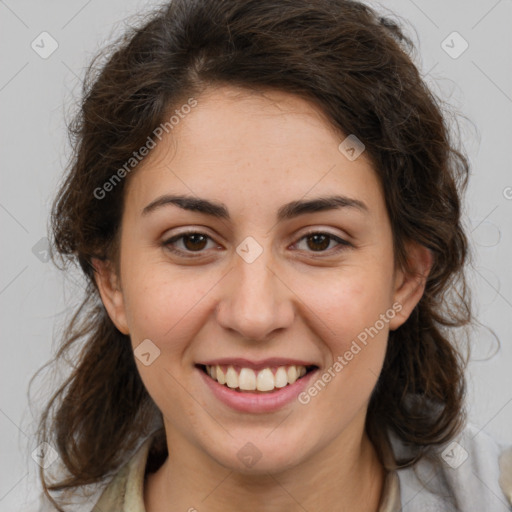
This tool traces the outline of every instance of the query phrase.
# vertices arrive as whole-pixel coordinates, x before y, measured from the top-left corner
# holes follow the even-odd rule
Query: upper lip
[[[204,361],[196,363],[199,365],[212,366],[216,365],[223,366],[230,366],[228,365],[250,368],[254,370],[259,370],[270,367],[277,366],[283,366],[298,365],[307,367],[310,366],[319,366],[309,361],[286,358],[274,357],[256,361],[249,360],[245,358],[221,358]]]

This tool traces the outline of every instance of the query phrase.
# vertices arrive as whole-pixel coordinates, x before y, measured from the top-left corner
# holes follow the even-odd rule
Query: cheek
[[[134,350],[144,340],[149,339],[158,347],[159,355],[148,367],[136,359],[139,373],[146,387],[161,411],[180,411],[191,406],[187,401],[188,393],[183,393],[180,384],[184,376],[182,368],[193,364],[192,358],[188,356],[194,340],[208,319],[208,293],[218,280],[212,273],[194,274],[184,271],[170,271],[168,263],[152,262],[148,260],[145,267],[139,266],[137,272],[130,272],[130,266],[126,265],[126,275],[131,277],[124,282],[125,301],[132,345]]]
[[[326,358],[324,371],[319,377],[329,381],[328,388],[323,400],[319,400],[316,406],[321,410],[325,407],[324,413],[337,418],[339,413],[337,407],[331,408],[333,404],[343,403],[345,412],[350,415],[360,408],[369,398],[381,371],[386,351],[390,320],[394,317],[395,312],[392,308],[392,272],[382,259],[378,264],[370,265],[367,260],[364,264],[344,268],[335,274],[321,279],[316,277],[304,282],[303,296],[308,297],[307,305],[314,314],[310,314],[310,318],[321,337],[326,349]],[[319,383],[315,388],[323,390],[323,384]],[[316,389],[312,389],[312,394],[318,393]]]
[[[325,346],[327,359],[321,372],[302,397],[303,403],[311,401],[316,415],[330,418],[332,426],[339,426],[339,422],[354,416],[368,401],[375,386],[381,371],[386,352],[389,327],[389,322],[395,315],[390,299],[390,277],[374,274],[370,277],[367,271],[358,273],[354,271],[336,280],[327,279],[310,283],[307,306],[316,314],[309,316]]]
[[[208,290],[211,279],[175,273],[171,277],[168,272],[160,272],[158,266],[152,266],[151,271],[146,273],[145,278],[143,272],[139,272],[137,277],[130,280],[130,284],[124,287],[126,308],[132,335],[143,336],[163,341],[174,333],[182,333],[185,326],[189,325],[200,310],[200,304]]]
[[[317,276],[307,279],[301,278],[303,282],[302,296],[307,297],[306,304],[318,317],[324,324],[324,329],[327,333],[325,339],[330,339],[332,344],[339,345],[341,350],[348,341],[356,338],[361,332],[375,324],[383,314],[391,308],[392,288],[390,273],[378,272],[372,272],[367,268],[352,268],[321,277]]]
[[[164,357],[159,361],[161,365],[165,359],[166,366],[174,366],[183,362],[188,365],[187,352],[192,346],[192,342],[207,322],[212,309],[211,297],[222,277],[222,273],[208,269],[200,270],[199,267],[178,268],[169,264],[164,258],[147,255],[137,258],[133,255],[131,259],[127,257],[124,263],[124,273],[123,288],[127,318],[132,342],[134,348],[144,340],[149,339],[157,345]]]

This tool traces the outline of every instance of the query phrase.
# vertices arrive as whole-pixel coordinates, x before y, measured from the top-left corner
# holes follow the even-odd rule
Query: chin
[[[265,428],[264,432],[251,434],[246,430],[242,435],[236,435],[229,439],[229,445],[224,447],[221,442],[210,444],[207,451],[210,457],[220,465],[234,472],[245,475],[268,475],[268,473],[280,473],[301,464],[308,458],[307,449],[304,445],[304,435],[291,436],[283,432],[280,437],[277,432],[269,434],[269,429]],[[213,451],[212,446],[220,448]],[[300,452],[296,447],[301,447]],[[275,439],[270,439],[273,435]]]

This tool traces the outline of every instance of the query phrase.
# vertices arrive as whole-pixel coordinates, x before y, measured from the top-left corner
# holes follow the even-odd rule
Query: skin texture
[[[130,335],[133,349],[148,338],[162,351],[149,367],[135,359],[146,388],[163,414],[170,457],[157,472],[149,477],[144,492],[148,512],[183,510],[213,511],[378,510],[384,471],[363,428],[368,402],[383,364],[389,330],[401,326],[421,297],[432,260],[427,248],[408,244],[412,274],[395,268],[391,228],[378,178],[364,153],[352,162],[337,148],[346,135],[337,132],[312,103],[287,93],[274,91],[257,92],[226,86],[209,89],[197,98],[198,104],[150,154],[126,184],[118,267],[95,261],[98,285],[107,311],[119,330]],[[320,375],[350,348],[352,341],[398,303],[401,309],[329,383],[305,406],[296,400],[274,413],[254,414],[237,412],[217,400],[204,383],[195,364],[212,358],[239,357],[257,361],[269,357],[297,358],[320,366]],[[277,223],[276,213],[284,203],[340,194],[364,202],[368,211],[348,207],[300,215]],[[222,203],[229,211],[232,220],[220,219],[167,204],[142,215],[143,208],[164,194],[182,194]],[[190,239],[178,239],[173,246],[193,256],[174,254],[164,242],[188,229],[211,237],[195,253]],[[264,251],[253,263],[246,263],[235,250],[248,235],[254,238]],[[249,441],[262,453],[259,461],[248,469],[236,454]],[[311,231],[330,234],[351,244],[342,246],[332,239],[327,249],[304,236]]]

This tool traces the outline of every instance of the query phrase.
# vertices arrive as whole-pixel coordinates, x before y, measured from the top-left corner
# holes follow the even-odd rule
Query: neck
[[[359,441],[350,442],[342,436],[299,465],[281,472],[252,475],[238,473],[217,464],[203,464],[200,457],[186,456],[183,450],[172,448],[178,444],[168,443],[170,456],[156,473],[149,475],[144,493],[147,512],[199,511],[204,512],[251,512],[255,510],[266,512],[295,512],[329,510],[357,512],[378,512],[385,472],[374,448],[364,432]]]

